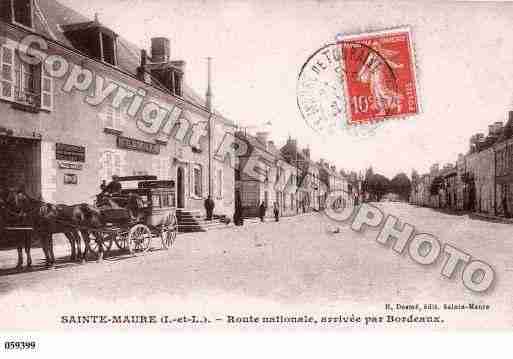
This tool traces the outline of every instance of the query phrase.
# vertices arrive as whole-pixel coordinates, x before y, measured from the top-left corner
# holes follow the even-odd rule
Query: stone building
[[[0,186],[25,183],[28,193],[50,202],[67,203],[92,202],[102,180],[109,180],[112,175],[130,175],[151,174],[176,181],[177,207],[203,209],[203,201],[209,193],[216,200],[216,212],[229,213],[234,210],[234,171],[229,162],[230,153],[221,161],[209,161],[211,148],[220,144],[225,133],[233,133],[233,123],[212,110],[208,101],[195,93],[187,84],[186,62],[172,59],[170,40],[163,38],[152,39],[150,54],[134,46],[96,18],[91,20],[53,0],[1,0],[0,5],[0,43],[1,47],[0,106],[2,117],[0,136]],[[28,35],[36,35],[37,43],[24,44]],[[208,132],[209,119],[212,126]]]
[[[235,135],[238,140],[246,144],[247,150],[245,153],[238,156],[237,167],[235,178],[235,189],[240,195],[243,215],[247,217],[254,217],[258,216],[258,210],[261,203],[265,203],[269,215],[271,215],[273,206],[276,201],[282,214],[290,212],[286,202],[286,194],[291,191],[286,184],[291,184],[290,179],[284,180],[283,177],[285,172],[292,173],[292,170],[284,167],[284,162],[279,151],[274,144],[274,142],[269,140],[269,132],[258,132],[255,136],[251,135],[244,131],[238,131]]]
[[[495,154],[496,186],[496,214],[510,218],[513,213],[513,111],[509,111],[509,117],[499,138],[494,147]]]

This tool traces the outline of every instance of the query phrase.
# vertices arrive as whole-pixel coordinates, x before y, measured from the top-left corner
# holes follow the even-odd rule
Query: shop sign
[[[79,163],[60,162],[58,162],[59,168],[62,169],[81,170],[83,169],[83,165]]]
[[[56,143],[56,159],[61,160],[75,162],[85,162],[85,147],[59,143]]]
[[[118,148],[126,149],[131,150],[153,154],[160,154],[160,146],[157,144],[126,137],[118,136],[117,139],[117,144]]]

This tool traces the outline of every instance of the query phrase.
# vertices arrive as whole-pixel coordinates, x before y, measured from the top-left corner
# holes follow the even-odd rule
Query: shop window
[[[194,166],[193,169],[192,173],[193,195],[198,198],[202,198],[202,170],[200,166]]]
[[[12,0],[12,6],[14,17],[14,22],[20,25],[26,26],[27,27],[32,28],[33,24],[33,7],[32,0]]]

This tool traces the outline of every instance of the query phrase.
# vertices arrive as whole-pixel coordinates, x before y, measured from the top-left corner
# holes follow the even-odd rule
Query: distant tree
[[[389,192],[390,186],[390,182],[388,178],[380,174],[374,174],[372,173],[366,181],[366,186],[367,192],[371,194],[371,197],[377,201],[380,201],[385,194]]]
[[[405,173],[398,173],[390,182],[390,191],[398,195],[399,195],[402,200],[408,200],[411,191],[412,183],[408,177]]]

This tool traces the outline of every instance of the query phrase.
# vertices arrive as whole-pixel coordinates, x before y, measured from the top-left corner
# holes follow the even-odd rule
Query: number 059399
[[[6,351],[9,350],[35,350],[36,348],[36,342],[34,341],[7,341],[5,342],[4,343],[4,348]]]

